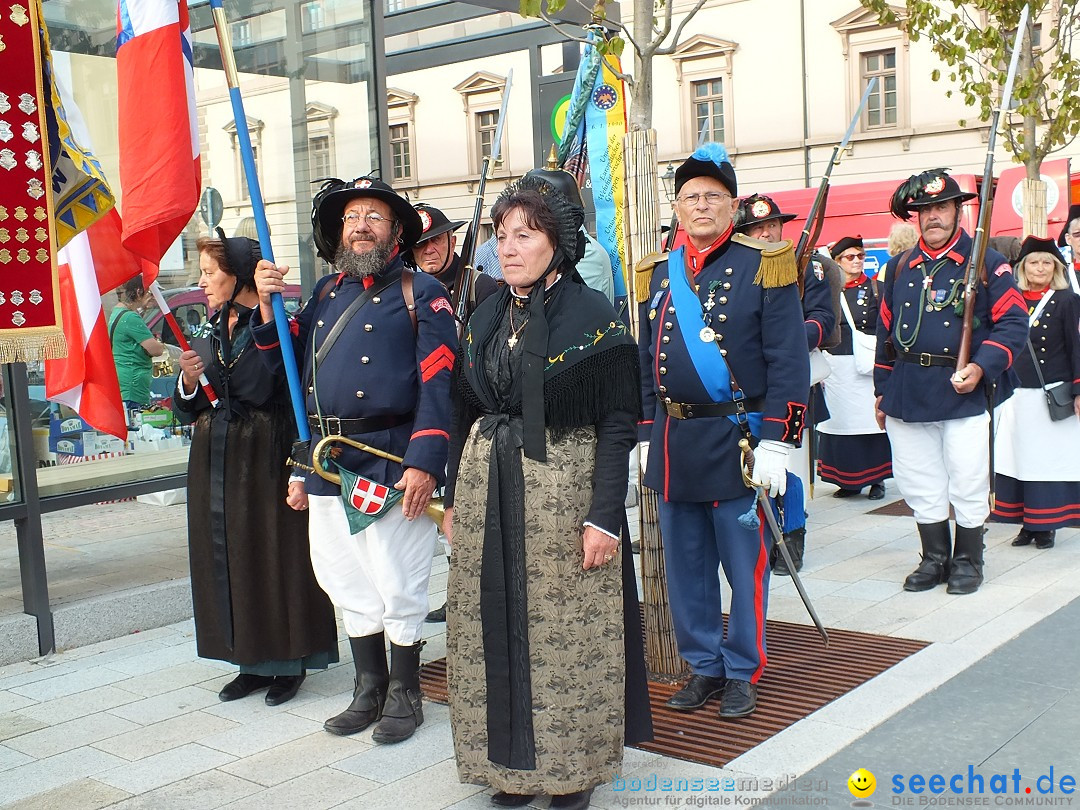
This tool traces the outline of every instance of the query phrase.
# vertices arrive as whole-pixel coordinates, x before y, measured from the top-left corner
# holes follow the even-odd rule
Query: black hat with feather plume
[[[893,215],[904,220],[909,220],[912,213],[921,207],[955,199],[959,203],[978,197],[976,193],[963,191],[955,179],[948,175],[948,169],[939,168],[913,175],[901,184],[893,194],[890,204],[890,210]]]

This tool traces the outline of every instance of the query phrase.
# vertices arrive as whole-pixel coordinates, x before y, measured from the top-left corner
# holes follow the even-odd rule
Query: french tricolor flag
[[[197,207],[201,189],[200,151],[195,107],[191,34],[186,0],[118,0],[117,54],[119,125],[119,163],[123,210],[123,244],[128,249],[156,265],[186,226]]]

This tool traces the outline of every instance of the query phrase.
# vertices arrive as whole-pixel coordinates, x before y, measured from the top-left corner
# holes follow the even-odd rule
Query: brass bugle
[[[313,453],[313,465],[317,474],[326,480],[340,486],[340,477],[338,473],[329,471],[324,463],[325,456],[330,452],[332,443],[339,442],[384,459],[397,463],[403,463],[403,458],[355,440],[339,435],[331,435],[323,438],[316,444]],[[425,514],[441,529],[445,512],[441,497],[433,497],[425,509]]]

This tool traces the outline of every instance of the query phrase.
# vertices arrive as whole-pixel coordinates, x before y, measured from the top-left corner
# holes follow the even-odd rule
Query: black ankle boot
[[[802,571],[803,561],[805,549],[805,527],[784,534],[784,541],[791,556],[796,572]],[[773,566],[773,572],[780,576],[791,576],[785,557],[777,546],[777,553],[775,562]]]
[[[951,542],[949,521],[930,524],[917,524],[922,548],[922,558],[916,570],[905,579],[904,590],[915,592],[928,590],[949,579]]]
[[[968,594],[976,592],[983,581],[983,526],[969,528],[957,525],[954,551],[948,581],[947,594]]]
[[[1052,548],[1055,544],[1056,531],[1047,531],[1043,532],[1035,532],[1033,536],[1035,547],[1040,550]]]
[[[344,736],[361,732],[381,717],[389,680],[386,658],[384,633],[360,637],[350,637],[356,675],[352,702],[345,711],[325,721],[324,729],[331,733]]]
[[[420,652],[425,642],[421,641],[409,646],[400,646],[391,642],[390,682],[381,718],[373,733],[373,740],[377,743],[396,743],[408,739],[423,722],[422,700],[419,680]]]

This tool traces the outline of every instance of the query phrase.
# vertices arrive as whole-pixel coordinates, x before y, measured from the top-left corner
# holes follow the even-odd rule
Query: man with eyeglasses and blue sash
[[[774,497],[783,496],[789,484],[798,491],[798,479],[786,472],[787,454],[801,442],[810,371],[792,242],[769,243],[734,233],[737,186],[735,173],[721,144],[704,144],[675,172],[675,212],[690,241],[652,268],[648,297],[641,296],[640,335],[644,415],[640,438],[651,445],[644,484],[660,494],[659,512],[673,621],[680,653],[692,669],[692,678],[666,705],[685,712],[702,707],[714,695],[721,694],[721,718],[747,717],[756,707],[758,682],[766,664],[765,623],[772,539],[764,520],[753,530],[745,517],[754,510],[755,494],[743,484],[740,439],[748,438],[755,447],[754,479]],[[722,567],[732,592],[726,635],[723,624],[719,571]]]
[[[423,222],[413,206],[380,179],[361,177],[349,182],[330,179],[314,197],[312,219],[317,252],[338,271],[319,280],[305,305],[290,324],[296,356],[301,362],[313,445],[326,436],[341,435],[403,459],[401,464],[337,443],[334,458],[343,478],[341,487],[311,473],[306,476],[306,492],[293,507],[308,509],[312,566],[318,582],[341,612],[352,650],[357,677],[352,702],[344,711],[326,721],[323,728],[336,735],[356,734],[374,723],[373,741],[392,744],[408,738],[423,721],[419,680],[421,639],[436,528],[423,514],[434,489],[444,481],[449,444],[451,371],[457,345],[454,313],[444,287],[435,277],[404,268],[401,256],[422,236]],[[260,305],[250,321],[254,340],[269,368],[284,372],[269,296],[282,290],[287,269],[263,260],[255,269]],[[388,669],[385,646],[390,641],[390,663]]]

